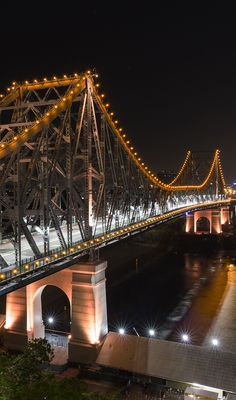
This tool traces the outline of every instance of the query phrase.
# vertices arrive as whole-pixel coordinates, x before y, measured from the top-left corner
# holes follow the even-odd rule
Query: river
[[[201,255],[192,253],[160,255],[157,250],[153,249],[143,251],[142,246],[132,243],[128,244],[121,244],[113,248],[108,248],[103,252],[103,256],[108,259],[107,280],[107,297],[109,330],[118,331],[122,326],[126,333],[149,336],[149,329],[155,330],[155,337],[177,341],[181,341],[184,333],[188,334],[188,341],[198,345],[211,343],[212,338],[216,337],[226,351],[236,351],[236,346],[234,342],[236,327],[235,307],[236,303],[236,253],[219,251],[210,255]],[[227,313],[227,323],[223,318]]]

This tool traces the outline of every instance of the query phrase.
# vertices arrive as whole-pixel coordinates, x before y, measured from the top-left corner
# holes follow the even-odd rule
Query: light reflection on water
[[[120,280],[118,285],[112,286],[112,273],[109,278],[107,288],[108,317],[110,330],[117,330],[119,326],[125,327],[127,333],[135,334],[135,329],[140,335],[147,336],[149,327],[160,333],[161,329],[173,329],[173,322],[177,323],[191,306],[193,298],[197,296],[200,288],[205,285],[209,284],[215,274],[227,265],[229,259],[221,254],[209,257],[196,254],[187,254],[183,255],[171,255],[166,257],[161,260],[153,259],[135,274],[133,265],[128,266],[126,272]],[[165,337],[162,334],[158,337]]]

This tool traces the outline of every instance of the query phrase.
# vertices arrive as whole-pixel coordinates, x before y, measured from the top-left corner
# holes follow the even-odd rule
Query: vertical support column
[[[74,362],[90,363],[95,362],[101,343],[108,331],[107,322],[106,292],[105,283],[105,270],[107,265],[107,261],[95,261],[76,265],[70,268],[72,272],[72,315],[71,338],[69,345],[69,361]]]
[[[194,213],[186,213],[186,221],[185,232],[188,233],[193,233],[194,231]]]
[[[91,113],[91,94],[92,86],[89,80],[87,80],[87,93],[88,93],[86,105],[86,114],[87,118],[86,133],[86,143],[85,166],[85,234],[88,241],[92,236],[92,212],[93,198],[92,175],[92,136]]]
[[[24,287],[12,292],[7,295],[6,306],[6,319],[4,340],[4,344],[6,348],[14,350],[23,350],[26,345],[28,340],[27,327],[27,294],[26,287]]]
[[[212,228],[211,233],[216,234],[220,234],[222,232],[221,223],[221,210],[219,209],[215,209],[211,210],[211,212]]]

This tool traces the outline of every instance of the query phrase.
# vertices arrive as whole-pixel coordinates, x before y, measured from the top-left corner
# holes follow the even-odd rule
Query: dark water
[[[148,336],[148,329],[152,328],[158,331],[170,313],[187,297],[189,306],[191,305],[192,300],[197,294],[192,293],[191,289],[201,287],[211,280],[214,275],[223,267],[226,261],[226,257],[219,253],[213,256],[202,256],[198,254],[169,255],[159,258],[158,253],[147,254],[136,262],[135,251],[133,248],[133,256],[129,262],[125,262],[125,268],[122,260],[114,271],[108,267],[107,274],[107,297],[109,328],[110,330],[117,331],[120,327],[124,327],[127,333],[135,334],[134,327],[141,336]],[[121,270],[120,276],[117,276],[117,268]],[[119,264],[117,260],[115,264]]]

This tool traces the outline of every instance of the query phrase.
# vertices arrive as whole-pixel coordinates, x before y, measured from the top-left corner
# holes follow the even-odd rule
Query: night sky
[[[55,3],[32,2],[30,8],[21,9],[23,3],[19,2],[18,8],[11,2],[1,7],[0,41],[1,57],[0,66],[1,78],[0,82],[1,90],[5,90],[10,82],[79,72],[91,68],[96,68],[104,92],[122,126],[144,160],[155,171],[162,169],[178,169],[187,150],[208,150],[221,149],[223,166],[227,181],[231,182],[236,176],[236,42],[236,13],[222,2],[211,7],[204,2],[190,2],[189,8],[181,2],[164,2],[154,8],[147,2],[141,6],[133,3],[110,2],[107,8],[99,2],[75,2],[66,1],[62,5]]]

